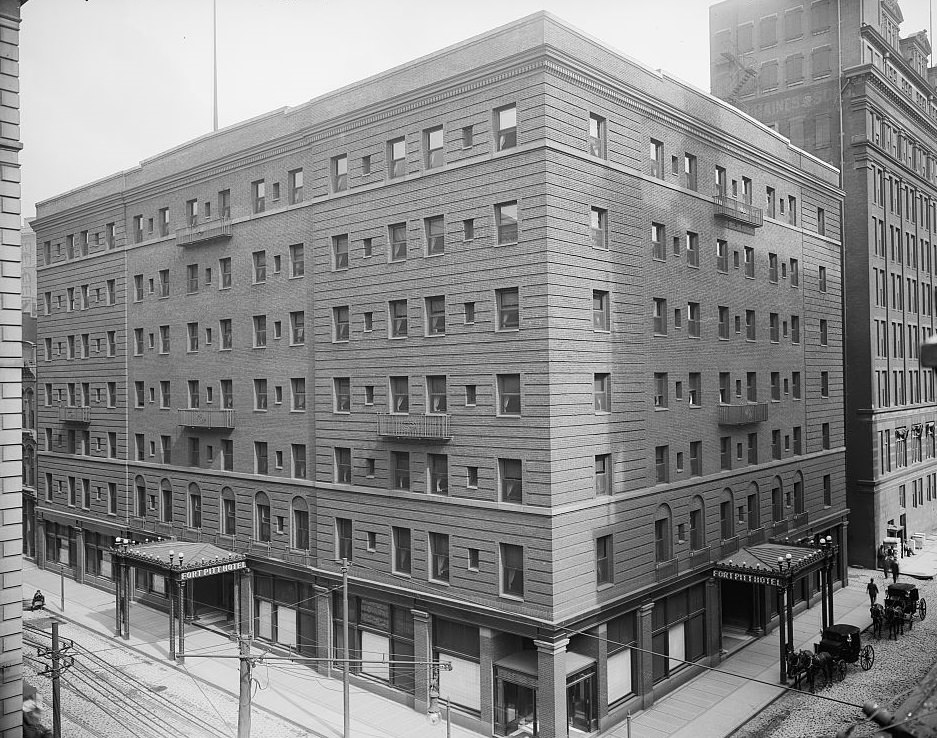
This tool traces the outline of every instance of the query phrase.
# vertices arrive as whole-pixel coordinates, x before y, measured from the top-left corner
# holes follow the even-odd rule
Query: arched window
[[[260,491],[255,494],[255,538],[261,542],[269,542],[271,539],[271,521],[270,504],[268,496],[264,492]]]
[[[755,530],[761,527],[760,512],[761,505],[759,488],[757,483],[752,482],[749,487],[747,497],[747,522],[749,531]]]
[[[225,535],[235,535],[236,531],[236,499],[233,491],[230,487],[224,486],[221,491],[220,522],[220,532]]]
[[[734,497],[732,490],[727,487],[722,492],[720,498],[720,517],[721,537],[723,541],[732,538],[735,534]]]
[[[194,528],[201,528],[202,524],[202,500],[200,488],[195,482],[188,484],[188,526]]]
[[[146,495],[146,484],[143,475],[137,475],[134,482],[135,492],[135,512],[137,516],[142,518],[146,516],[147,504]]]
[[[691,550],[698,550],[703,548],[706,544],[705,504],[703,498],[697,495],[691,501],[689,522],[690,530],[690,546]]]
[[[33,429],[35,426],[35,417],[34,394],[33,389],[29,388],[24,392],[23,409],[23,426],[27,429]]]
[[[658,507],[655,517],[654,527],[655,537],[655,558],[658,563],[662,563],[670,561],[673,557],[672,513],[670,508],[667,504],[662,504]]]
[[[170,524],[173,520],[173,493],[172,486],[169,480],[165,478],[160,482],[161,496],[161,520]]]
[[[31,445],[24,446],[23,465],[23,476],[24,484],[29,487],[35,487],[35,452]]]
[[[772,518],[773,522],[778,522],[784,519],[784,509],[783,484],[780,477],[776,476],[773,481],[771,494],[772,508]]]
[[[795,475],[793,486],[794,504],[794,513],[799,515],[805,512],[804,486],[803,475],[799,470]]]
[[[294,549],[303,550],[309,550],[309,518],[308,505],[304,497],[297,496],[292,499],[292,537],[291,544]]]

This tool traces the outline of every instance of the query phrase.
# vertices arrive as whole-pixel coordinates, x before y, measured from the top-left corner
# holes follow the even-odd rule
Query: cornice
[[[880,95],[888,100],[893,106],[898,108],[909,117],[913,118],[929,137],[937,153],[937,123],[905,96],[896,89],[884,76],[882,72],[870,64],[866,64],[861,67],[855,67],[845,72],[844,77],[850,80],[858,80],[875,89]]]

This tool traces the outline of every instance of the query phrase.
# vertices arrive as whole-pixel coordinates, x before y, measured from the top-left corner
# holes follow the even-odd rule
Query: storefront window
[[[536,700],[536,688],[503,679],[498,679],[498,702],[496,708],[496,731],[498,735],[507,736],[530,736],[535,737],[539,735]]]
[[[453,704],[475,712],[480,712],[480,657],[479,634],[477,627],[434,617],[433,624],[434,660],[451,662],[452,670],[440,670],[439,683],[440,696]]]
[[[254,578],[255,600],[254,604],[255,632],[258,637],[297,649],[304,653],[312,653],[315,645],[315,594],[311,586],[288,578],[256,574]]]
[[[699,584],[655,603],[652,613],[652,649],[654,653],[652,660],[654,683],[659,682],[685,666],[687,661],[697,661],[705,655],[705,584]]]
[[[598,729],[598,718],[596,706],[596,670],[594,664],[586,669],[567,677],[567,714],[569,727],[588,732]]]
[[[607,627],[607,650],[608,700],[609,706],[633,693],[635,662],[633,658],[632,646],[636,645],[636,623],[635,612],[630,612],[608,622]]]

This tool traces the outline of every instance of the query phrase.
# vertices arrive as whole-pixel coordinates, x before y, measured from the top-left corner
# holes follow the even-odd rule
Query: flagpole
[[[213,131],[218,131],[218,106],[217,83],[217,25],[216,20],[217,4],[217,0],[213,0]]]

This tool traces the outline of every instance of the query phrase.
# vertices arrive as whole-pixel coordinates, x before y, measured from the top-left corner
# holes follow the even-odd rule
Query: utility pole
[[[251,677],[252,663],[250,657],[250,646],[243,636],[239,636],[240,678],[238,720],[238,738],[250,738],[251,722]]]
[[[60,689],[59,632],[59,623],[56,621],[52,621],[52,643],[51,647],[52,673],[53,713],[53,738],[61,738],[61,712]]]
[[[53,738],[61,738],[61,716],[60,679],[61,673],[72,666],[74,662],[73,657],[64,653],[73,647],[73,642],[68,639],[62,639],[64,645],[60,645],[59,630],[59,621],[53,619],[51,623],[52,634],[50,648],[41,647],[37,648],[37,655],[43,659],[51,657],[51,666],[44,668],[40,674],[44,676],[50,676],[52,680],[53,706]]]
[[[349,659],[350,655],[349,642],[348,588],[348,561],[344,557],[341,561],[341,568],[343,583],[343,738],[351,738],[350,725],[350,696],[349,673]]]

